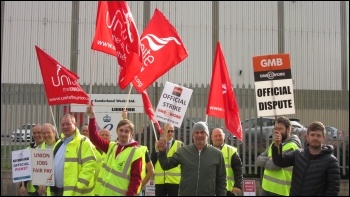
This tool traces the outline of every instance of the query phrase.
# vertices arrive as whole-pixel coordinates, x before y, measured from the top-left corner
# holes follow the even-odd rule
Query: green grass
[[[17,145],[5,145],[1,146],[1,170],[10,170],[13,168],[11,167],[12,165],[11,159],[12,155],[12,151],[17,150],[25,149],[29,146],[24,144],[19,144]]]

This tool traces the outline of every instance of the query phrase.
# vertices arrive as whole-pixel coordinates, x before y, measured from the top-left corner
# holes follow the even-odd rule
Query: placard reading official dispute
[[[273,116],[289,114],[295,114],[295,110],[293,90],[293,81],[291,76],[291,72],[289,54],[274,54],[276,55],[255,56],[253,59],[255,86],[256,100],[258,116]]]
[[[169,123],[177,127],[181,127],[182,122],[188,106],[193,90],[179,85],[168,82],[166,82],[166,83],[157,107],[155,112],[155,116],[157,120],[165,123]]]

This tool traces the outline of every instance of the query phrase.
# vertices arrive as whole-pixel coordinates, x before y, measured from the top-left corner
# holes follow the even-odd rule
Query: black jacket
[[[310,154],[308,146],[304,149],[295,150],[295,151],[288,152],[282,155],[278,153],[278,148],[273,145],[272,148],[272,153],[273,161],[277,166],[284,167],[293,166],[292,182],[291,183],[290,196],[335,196],[339,195],[340,187],[340,171],[339,164],[337,158],[333,154],[333,148],[331,145],[323,146],[322,150],[319,154],[315,155]],[[280,152],[282,152],[281,147],[280,145]]]

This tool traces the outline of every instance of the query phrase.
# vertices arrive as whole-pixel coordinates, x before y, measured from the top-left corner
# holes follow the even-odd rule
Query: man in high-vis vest
[[[142,181],[140,195],[142,196],[145,190],[145,187],[148,182],[152,177],[154,174],[154,167],[152,161],[151,163],[150,155],[148,149],[148,147],[143,145],[139,145],[140,148],[144,154],[142,158],[142,175],[141,173]]]
[[[134,125],[131,120],[125,119],[118,122],[117,129],[118,142],[112,141],[107,141],[98,135],[97,124],[94,111],[92,106],[88,105],[86,109],[86,113],[89,117],[89,135],[92,143],[106,154],[106,156],[102,164],[95,188],[95,195],[102,196],[135,196],[141,191],[142,173],[142,156],[144,155],[143,151],[139,148],[138,142],[133,140],[134,129]]]
[[[151,159],[155,168],[154,178],[155,186],[155,195],[158,196],[178,196],[179,185],[181,177],[181,164],[176,167],[168,170],[163,170],[160,165],[160,164],[157,160],[157,153],[158,151],[156,147],[155,150],[152,152]],[[164,125],[164,131],[166,140],[168,145],[167,146],[167,157],[171,157],[177,150],[179,148],[183,146],[183,142],[174,139],[174,126],[168,123]],[[157,147],[157,143],[156,141],[156,145]]]
[[[282,168],[275,165],[272,160],[272,151],[271,146],[273,146],[273,142],[263,153],[259,155],[256,161],[256,164],[265,168],[262,181],[262,196],[289,196],[292,177],[292,167]],[[290,120],[286,117],[282,116],[277,118],[274,129],[280,132],[282,136],[282,151],[283,153],[301,148],[301,142],[299,138],[295,135],[291,134],[291,129],[292,129]]]
[[[217,148],[220,149],[224,157],[225,164],[226,170],[227,182],[226,186],[227,192],[227,196],[236,196],[241,195],[242,190],[243,176],[243,169],[241,160],[237,151],[237,148],[230,145],[224,143],[225,135],[225,134],[221,128],[214,128],[211,135],[212,145]]]
[[[26,182],[22,182],[19,189],[19,196],[26,196],[28,193],[28,196],[37,196],[39,195],[37,189],[32,183],[31,181],[24,181]],[[35,148],[43,143],[44,141],[41,131],[42,124],[36,124],[32,129],[32,137],[34,141],[35,142],[31,142],[29,147],[26,148]]]
[[[53,150],[53,149],[55,145],[58,140],[57,130],[55,126],[49,123],[46,123],[42,125],[41,130],[42,136],[44,140],[44,142],[40,145],[35,148],[39,149],[42,149]],[[40,185],[37,190],[38,192],[38,196],[47,196],[46,191],[47,191],[47,187],[42,185]]]
[[[94,176],[97,165],[96,159],[92,144],[88,138],[80,134],[79,130],[76,126],[76,121],[74,116],[70,114],[66,114],[61,117],[60,121],[61,131],[63,135],[63,138],[58,140],[54,147],[54,172],[55,186],[47,187],[47,194],[55,196],[92,196],[95,183],[94,180]]]

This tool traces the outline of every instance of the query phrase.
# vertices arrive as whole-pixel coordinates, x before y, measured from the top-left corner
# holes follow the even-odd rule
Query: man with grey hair
[[[224,158],[221,151],[214,147],[208,144],[209,130],[206,122],[196,122],[193,127],[193,132],[192,136],[194,143],[192,144],[181,147],[174,153],[172,157],[167,157],[166,150],[166,139],[162,138],[158,141],[157,148],[159,150],[158,159],[162,168],[166,170],[173,168],[181,164],[181,178],[178,196],[226,196],[226,174]]]

